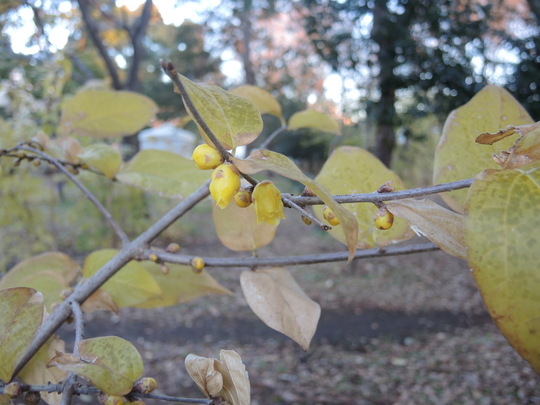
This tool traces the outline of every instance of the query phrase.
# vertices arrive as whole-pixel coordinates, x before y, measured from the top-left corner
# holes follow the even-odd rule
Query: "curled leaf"
[[[219,395],[222,397],[232,405],[250,405],[250,384],[248,374],[240,357],[234,350],[220,350],[220,360],[215,360],[214,367],[222,375],[223,381],[223,388]]]

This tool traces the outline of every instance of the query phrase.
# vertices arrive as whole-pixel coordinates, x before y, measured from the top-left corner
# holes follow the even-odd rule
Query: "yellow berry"
[[[166,251],[169,253],[175,253],[179,251],[180,249],[180,245],[177,243],[171,243],[167,246]]]
[[[387,230],[391,228],[393,224],[394,220],[394,215],[385,208],[387,207],[383,207],[376,212],[373,218],[374,220],[375,226],[380,230]]]
[[[308,225],[308,226],[312,224],[312,221],[310,219],[303,215],[301,215],[301,218],[304,224]]]
[[[157,255],[155,253],[151,253],[149,256],[149,260],[155,263],[157,263],[159,259]]]
[[[220,153],[216,149],[211,146],[207,144],[202,144],[198,146],[193,150],[192,158],[199,169],[204,170],[214,169],[222,163],[223,163],[223,158]]]
[[[323,212],[323,216],[330,225],[335,226],[339,225],[340,223],[338,219],[331,208],[327,207],[326,206]]]
[[[234,197],[234,201],[238,207],[243,208],[248,207],[252,202],[252,197],[250,192],[246,190],[241,190],[236,193]]]
[[[275,226],[279,225],[281,219],[285,219],[284,210],[281,193],[277,187],[270,181],[262,181],[255,186],[252,196],[257,218],[257,224],[264,222]]]
[[[213,199],[219,208],[224,208],[231,202],[241,185],[240,177],[238,171],[234,165],[230,164],[221,164],[216,168],[212,174],[212,180],[209,188]]]
[[[109,395],[106,400],[105,404],[108,405],[122,405],[124,404],[124,400],[122,397],[113,395]]]
[[[204,259],[201,257],[194,257],[191,261],[191,265],[194,272],[197,273],[203,272],[202,271],[205,265]]]
[[[150,377],[145,377],[143,378],[142,378],[136,382],[133,388],[134,391],[139,392],[144,394],[148,394],[155,390],[157,387],[157,382],[154,378]]]

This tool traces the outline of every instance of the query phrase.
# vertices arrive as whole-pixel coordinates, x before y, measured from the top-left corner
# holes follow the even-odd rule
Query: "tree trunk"
[[[251,61],[251,52],[252,30],[250,15],[252,9],[250,0],[244,0],[244,6],[240,14],[242,34],[243,44],[242,60],[244,68],[245,76],[245,83],[251,85],[255,85],[255,75],[252,62]]]

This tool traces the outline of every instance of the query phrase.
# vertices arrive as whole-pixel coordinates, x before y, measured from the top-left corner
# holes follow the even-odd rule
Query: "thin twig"
[[[330,231],[331,227],[323,223],[317,218],[304,208],[298,205],[286,197],[281,198],[283,199],[284,205],[296,210],[302,215],[318,226],[321,230],[326,231]]]
[[[81,308],[80,304],[76,302],[71,302],[72,311],[75,321],[75,338],[73,351],[73,355],[78,356],[79,354],[78,347],[78,343],[84,339],[84,317]],[[63,384],[61,401],[61,405],[71,405],[73,396],[75,393],[75,384],[77,380],[77,375],[73,373],[69,373]]]
[[[133,396],[139,398],[146,398],[166,401],[184,403],[190,403],[201,404],[212,405],[214,402],[214,400],[207,398],[203,399],[195,398],[177,397],[158,394],[154,394],[150,393],[151,394],[134,393]]]
[[[470,187],[475,179],[467,179],[459,181],[441,184],[433,186],[418,188],[386,193],[369,193],[361,194],[339,195],[334,195],[333,199],[340,204],[347,203],[369,202],[373,203],[423,196],[462,189]],[[295,196],[284,194],[283,196],[295,203],[301,205],[320,205],[325,203],[319,197],[303,196]]]
[[[348,252],[334,252],[331,253],[277,257],[239,257],[235,258],[225,257],[202,257],[206,267],[220,267],[224,268],[237,267],[249,267],[300,265],[341,261],[348,261]],[[440,250],[434,243],[422,243],[418,244],[399,246],[394,246],[382,248],[357,250],[353,259],[362,259],[410,254]],[[150,254],[156,254],[160,261],[177,264],[188,265],[195,256],[189,255],[168,253],[153,249],[149,249],[144,251],[140,258],[148,261]]]
[[[90,190],[89,190],[71,173],[56,159],[46,153],[34,148],[26,146],[20,146],[16,148],[30,152],[40,156],[45,160],[54,165],[68,177],[98,209],[109,223],[123,244],[129,243],[129,239],[123,230],[108,211],[94,195]]]
[[[208,196],[209,193],[208,188],[209,182],[206,182],[188,197],[182,201],[162,217],[154,224],[133,241],[123,246],[116,256],[109,261],[88,280],[84,284],[78,285],[70,296],[57,307],[41,326],[34,340],[26,352],[22,357],[13,374],[17,375],[39,349],[48,339],[66,320],[72,312],[71,302],[82,303],[127,263],[140,255],[141,251],[167,228],[179,218],[191,209],[199,202]]]
[[[278,128],[274,131],[261,143],[257,149],[267,149],[268,145],[280,134],[286,130],[287,130],[287,126],[286,125],[282,125],[282,126]]]

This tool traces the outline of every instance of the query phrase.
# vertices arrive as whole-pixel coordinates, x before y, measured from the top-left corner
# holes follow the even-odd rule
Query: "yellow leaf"
[[[304,110],[294,114],[289,118],[288,129],[292,130],[302,128],[311,128],[320,130],[326,132],[334,133],[336,135],[341,135],[340,124],[328,114],[319,112],[314,110]]]
[[[537,211],[540,206],[540,162],[512,170],[496,171],[488,171],[475,180],[470,190],[467,206],[467,215],[465,239],[468,247],[468,262],[490,314],[503,334],[520,355],[531,364],[536,371],[540,373],[540,291],[540,279],[538,264],[540,260],[540,216]]]
[[[343,239],[348,247],[350,261],[355,254],[358,232],[358,225],[355,218],[346,208],[335,202],[331,194],[324,185],[304,175],[300,169],[288,158],[281,154],[267,150],[257,150],[246,159],[233,158],[233,162],[240,171],[247,174],[252,174],[266,170],[270,170],[283,176],[293,180],[298,181],[308,187],[327,205],[331,208],[338,219],[340,223],[339,229],[334,228],[332,232],[339,232],[343,234]]]
[[[21,287],[0,290],[0,379],[6,382],[10,382],[14,370],[20,360],[32,342],[37,331],[42,322],[43,312],[43,296],[34,289]]]
[[[257,138],[262,130],[263,124],[259,111],[253,103],[243,97],[239,97],[213,85],[196,84],[182,75],[178,75],[195,108],[208,126],[226,149],[232,149],[238,146],[249,144]],[[203,131],[197,123],[201,135],[207,144],[212,144]],[[191,117],[197,122],[191,109],[186,104],[186,109]]]
[[[118,307],[134,306],[150,299],[159,297],[162,293],[161,289],[156,281],[148,271],[138,262],[131,261],[123,267],[100,288],[105,291],[113,297],[114,301]],[[89,278],[108,262],[114,258],[119,251],[112,249],[104,249],[93,252],[86,258],[83,268],[83,274],[85,278]]]
[[[41,348],[20,372],[19,376],[24,383],[38,385],[57,384],[64,380],[67,376],[66,372],[57,368],[47,368],[46,364],[55,356],[57,352],[65,352],[65,345],[64,341],[53,335]],[[41,392],[41,396],[45,402],[50,405],[61,405],[61,395],[57,393],[53,393]]]
[[[422,200],[405,199],[386,202],[386,206],[394,215],[402,217],[406,219],[414,230],[428,238],[448,254],[461,258],[466,259],[467,250],[464,239],[464,233],[465,225],[463,215],[452,212],[429,200]]]
[[[319,305],[310,299],[298,285],[287,269],[283,268],[270,268],[243,272],[240,279],[243,293],[250,307],[259,318],[268,326],[286,335],[299,344],[304,350],[308,349],[312,338],[315,332],[320,316],[321,310]]]
[[[257,249],[271,243],[275,236],[277,226],[268,224],[264,222],[257,224],[257,219],[253,204],[241,209],[235,204],[229,204],[225,209],[218,209],[214,203],[212,212],[214,225],[217,235],[223,245],[234,251],[248,251]]]
[[[24,260],[8,271],[0,281],[0,289],[15,287],[29,287],[35,289],[43,294],[44,303],[47,310],[51,309],[52,304],[61,301],[60,294],[63,290],[69,287],[79,272],[79,265],[73,261],[66,254],[59,252],[47,252]]]
[[[264,114],[270,114],[282,119],[282,110],[280,105],[278,102],[270,93],[263,89],[252,85],[243,85],[232,89],[229,92],[236,95],[250,100],[258,109],[261,115]]]
[[[134,156],[129,162],[124,165],[116,175],[116,178],[119,182],[140,188],[147,191],[156,193],[162,196],[172,198],[183,198],[188,196],[210,178],[210,172],[199,170],[192,161],[177,154],[165,151],[149,149],[141,151]]]
[[[229,290],[220,285],[209,273],[203,270],[199,273],[194,273],[191,266],[187,266],[172,264],[167,264],[169,269],[169,273],[165,275],[161,272],[160,266],[155,263],[146,261],[140,263],[159,285],[161,289],[161,293],[159,297],[154,297],[133,306],[139,308],[157,308],[161,307],[172,306],[193,300],[199,297],[211,294],[232,294]]]
[[[247,371],[239,355],[233,350],[222,350],[220,352],[220,360],[215,360],[214,367],[222,376],[223,384],[223,388],[219,395],[222,397],[232,405],[250,405],[250,384]]]
[[[79,357],[62,352],[49,361],[47,367],[57,367],[65,371],[73,373],[87,380],[106,394],[122,396],[128,394],[132,389],[134,382],[141,377],[143,370],[142,358],[136,348],[129,342],[121,338],[112,336],[83,340],[77,343]]]
[[[434,183],[443,183],[461,180],[473,177],[485,169],[498,168],[492,156],[502,150],[509,149],[515,141],[515,137],[507,137],[492,146],[479,144],[474,141],[478,135],[487,132],[496,132],[501,128],[505,128],[509,125],[517,126],[532,123],[532,119],[519,103],[505,89],[492,85],[487,85],[466,104],[452,112],[448,117],[445,123],[442,136],[435,152],[434,173],[433,179]],[[467,190],[457,190],[452,192],[440,194],[444,201],[453,209],[462,213],[467,196]]]
[[[100,144],[95,144],[85,147],[77,156],[82,162],[87,164],[90,168],[103,173],[108,179],[113,179],[120,168],[122,164],[122,158],[120,153],[118,150],[107,144],[99,143]]]
[[[316,180],[328,188],[331,193],[335,195],[345,194],[370,193],[375,191],[386,182],[391,181],[391,186],[397,190],[401,190],[405,187],[399,177],[393,172],[385,167],[377,158],[367,151],[357,147],[343,146],[336,149],[324,164]],[[407,222],[401,218],[397,218],[390,230],[378,230],[374,223],[373,216],[377,210],[376,205],[364,203],[342,204],[349,214],[354,217],[358,224],[357,233],[358,241],[355,248],[370,248],[374,246],[383,246],[410,238],[412,234],[409,229]],[[328,232],[342,243],[347,242],[337,226]],[[324,206],[313,206],[314,212],[322,221]],[[330,207],[335,212],[334,207]]]
[[[126,91],[94,90],[90,89],[80,92],[65,101],[62,107],[61,124],[61,130],[63,135],[77,134],[91,136],[97,138],[105,138],[118,136],[131,135],[144,128],[155,115],[157,111],[157,105],[149,98],[140,94]]]

